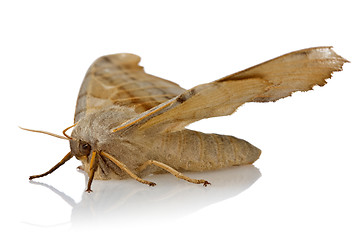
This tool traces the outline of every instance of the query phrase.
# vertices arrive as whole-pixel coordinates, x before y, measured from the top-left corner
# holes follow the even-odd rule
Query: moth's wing
[[[218,82],[235,80],[240,81],[244,79],[257,77],[266,80],[272,85],[266,92],[252,100],[255,102],[272,102],[285,97],[290,96],[293,92],[300,91],[307,91],[312,89],[314,85],[324,86],[327,82],[325,80],[331,78],[333,72],[337,71],[341,71],[344,63],[349,62],[334,52],[331,47],[315,47],[301,50],[289,53],[265,62],[242,71],[230,75],[218,80]]]
[[[109,55],[101,57],[92,64],[87,72],[79,92],[75,114],[75,123],[87,114],[102,108],[114,105],[133,107],[138,114],[152,108],[186,91],[174,82],[159,78],[149,74],[145,73],[143,67],[139,66],[140,57],[132,54],[119,54]]]
[[[289,96],[296,91],[306,91],[312,89],[314,85],[322,86],[326,83],[325,79],[330,78],[333,71],[341,71],[343,63],[348,62],[337,54],[329,47],[317,47],[293,52],[263,63],[240,72],[235,73],[213,82],[197,86],[166,102],[155,107],[124,123],[115,129],[114,131],[124,130],[136,126],[136,129],[162,131],[175,131],[183,129],[184,126],[201,119],[232,114],[237,108],[246,102],[263,102],[274,101]]]

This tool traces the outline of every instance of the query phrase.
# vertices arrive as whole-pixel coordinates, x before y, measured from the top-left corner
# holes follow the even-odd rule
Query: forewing
[[[346,60],[338,55],[329,47],[317,47],[293,52],[263,63],[240,72],[235,73],[213,82],[197,86],[168,101],[141,114],[137,117],[124,123],[113,131],[124,130],[136,126],[136,129],[156,131],[175,131],[183,129],[184,126],[201,119],[232,114],[237,108],[246,102],[261,102],[274,101],[289,96],[296,91],[306,91],[312,89],[314,85],[322,86],[326,83],[326,79],[331,77],[332,72],[341,70]]]
[[[316,85],[322,86],[326,84],[326,79],[331,78],[333,72],[342,70],[343,64],[348,61],[335,53],[332,49],[332,47],[315,47],[301,50],[289,53],[247,69],[230,75],[218,80],[219,82],[232,80],[239,81],[249,78],[261,78],[269,82],[272,86],[263,94],[252,100],[258,102],[265,102],[274,101],[289,96],[294,92],[299,91],[307,91],[312,89]]]
[[[136,112],[140,113],[152,108],[186,91],[178,85],[170,81],[153,76],[144,72],[143,67],[139,66],[140,59],[137,55],[123,53],[119,54],[109,55],[101,57],[92,64],[87,72],[79,92],[75,114],[75,123],[87,114],[105,107],[115,105],[130,107],[134,108]]]

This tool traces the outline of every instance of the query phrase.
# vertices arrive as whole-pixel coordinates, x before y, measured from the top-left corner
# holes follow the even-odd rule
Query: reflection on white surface
[[[42,183],[33,181],[32,183],[46,187],[61,197],[64,201],[72,206],[71,222],[73,226],[80,226],[98,223],[105,224],[128,223],[133,221],[140,222],[145,222],[157,220],[162,220],[178,218],[192,213],[211,204],[236,196],[249,187],[261,176],[260,171],[252,165],[236,167],[227,169],[203,173],[187,173],[188,176],[197,178],[202,177],[210,181],[212,185],[205,187],[193,184],[180,180],[169,174],[159,175],[149,177],[148,179],[157,183],[156,187],[150,187],[139,183],[131,179],[119,181],[94,181],[92,193],[83,192],[81,201],[77,203],[69,196],[57,189],[49,185]]]

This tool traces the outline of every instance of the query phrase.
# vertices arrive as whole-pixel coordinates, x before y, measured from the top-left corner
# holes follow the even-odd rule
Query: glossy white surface
[[[96,3],[88,1],[63,1],[57,4],[47,1],[14,1],[0,4],[0,21],[2,25],[2,38],[0,47],[1,81],[1,131],[0,218],[1,234],[16,239],[65,239],[69,237],[87,239],[227,239],[231,238],[246,239],[360,239],[360,213],[359,102],[359,63],[358,8],[355,1],[302,1],[297,3],[282,1],[239,3],[235,1],[226,1],[220,4],[210,1],[198,1],[175,3],[167,1],[105,1]],[[188,176],[205,178],[213,184],[206,188],[181,181],[169,175],[147,177],[158,184],[154,189],[131,180],[103,182],[95,181],[92,194],[85,193],[85,176],[75,170],[80,162],[72,159],[52,175],[29,183],[28,176],[46,171],[70,150],[67,141],[21,131],[16,125],[59,133],[72,124],[76,98],[83,77],[91,62],[101,55],[119,52],[130,52],[142,56],[142,64],[148,73],[174,81],[187,88],[216,79],[291,51],[321,45],[333,45],[336,52],[351,61],[341,73],[336,73],[326,86],[307,93],[296,93],[293,97],[269,104],[246,104],[232,116],[205,120],[191,125],[192,129],[231,135],[247,140],[264,151],[261,158],[253,165],[205,173],[189,173]]]

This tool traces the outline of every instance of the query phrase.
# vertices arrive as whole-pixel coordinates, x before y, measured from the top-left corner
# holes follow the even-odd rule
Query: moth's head
[[[70,142],[71,151],[66,154],[60,162],[59,162],[49,170],[42,174],[29,176],[29,180],[30,180],[48,175],[57,169],[74,156],[78,159],[82,161],[83,164],[82,169],[85,171],[93,169],[92,167],[96,165],[95,160],[98,153],[103,155],[107,153],[99,152],[93,147],[97,145],[92,142],[83,140],[75,133],[70,136],[66,134],[67,130],[77,125],[78,124],[74,124],[63,131],[63,136],[48,132],[39,130],[26,129],[20,127],[21,129],[33,132],[41,133],[45,134],[62,139],[67,140]],[[87,192],[91,192],[91,183],[94,176],[94,170],[92,170],[88,184]],[[111,159],[113,157],[109,155]]]
[[[63,132],[63,136],[40,130],[35,130],[23,128],[20,127],[21,129],[33,132],[41,133],[69,141],[71,151],[61,160],[59,164],[48,172],[41,175],[31,176],[30,179],[36,178],[40,176],[44,176],[55,170],[65,162],[74,156],[85,164],[89,162],[95,154],[100,154],[103,152],[112,152],[110,151],[114,146],[114,142],[121,140],[126,136],[120,136],[119,132],[114,132],[113,129],[123,122],[135,116],[136,114],[134,110],[115,106],[113,106],[87,115],[79,120],[73,125],[67,128]],[[73,128],[73,130],[70,137],[66,132],[71,128]]]
[[[72,155],[76,157],[77,159],[82,160],[87,160],[93,148],[90,143],[87,142],[79,139],[70,139],[70,146]]]

